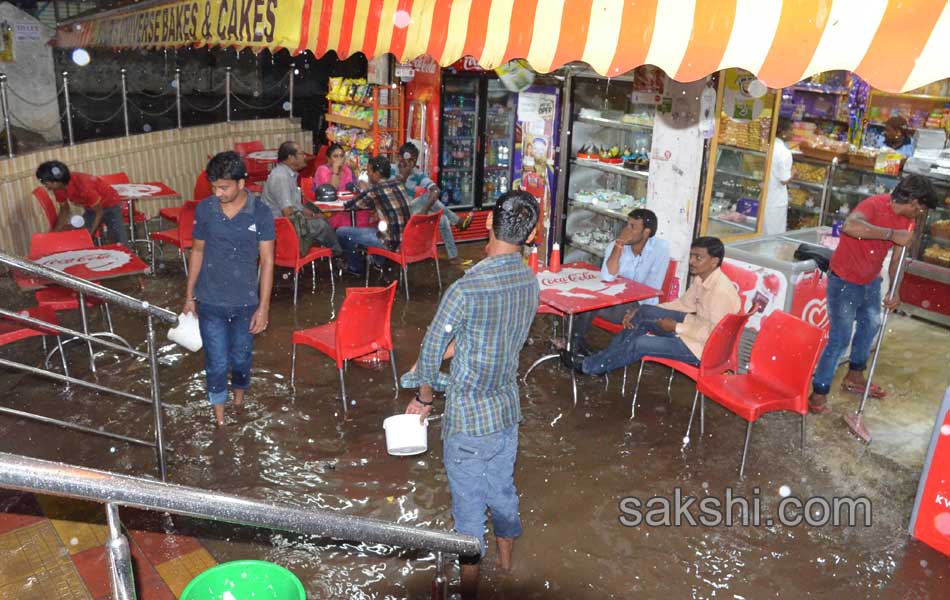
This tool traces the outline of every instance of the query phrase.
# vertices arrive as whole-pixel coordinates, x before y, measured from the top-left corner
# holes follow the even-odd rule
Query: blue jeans
[[[244,306],[224,306],[198,302],[197,307],[199,326],[204,352],[208,394],[211,404],[225,404],[228,398],[228,374],[230,370],[232,389],[247,389],[250,384],[253,343],[253,335],[249,332],[251,319],[258,305]]]
[[[128,245],[128,229],[122,214],[122,205],[118,204],[109,208],[103,209],[102,214],[102,221],[106,226],[110,238],[116,243]],[[91,229],[95,216],[94,211],[86,209],[83,216],[85,223],[85,227],[90,230],[91,235],[96,234]]]
[[[365,272],[365,257],[362,251],[368,247],[374,247],[388,249],[377,236],[377,229],[372,227],[340,227],[336,231],[347,264],[347,268],[350,272],[361,274]]]
[[[452,231],[452,226],[460,221],[460,218],[452,211],[437,200],[429,210],[434,213],[442,209],[443,213],[439,225],[439,229],[446,251],[446,255],[450,260],[458,256],[457,248]],[[428,194],[423,194],[412,201],[410,208],[412,214],[419,214],[428,201]]]
[[[482,436],[476,436],[460,433],[451,435],[443,440],[444,461],[452,499],[452,513],[455,531],[481,539],[482,557],[486,552],[485,536],[486,508],[491,510],[493,526],[496,537],[513,538],[521,536],[523,532],[519,511],[519,500],[513,478],[513,473],[518,447],[518,425],[514,424],[498,432]]]
[[[853,284],[842,279],[829,271],[827,286],[827,306],[830,322],[829,340],[818,363],[812,382],[814,393],[823,395],[829,393],[834,374],[842,355],[851,342],[850,370],[862,371],[866,368],[871,346],[880,324],[882,300],[881,295],[881,276],[864,285]]]
[[[614,336],[606,349],[588,357],[583,362],[583,370],[585,374],[599,375],[628,365],[638,361],[645,355],[672,359],[695,365],[699,365],[699,359],[674,332],[663,331],[656,324],[658,319],[669,318],[682,323],[687,313],[666,309],[653,305],[639,306],[633,320],[633,328],[625,329]]]

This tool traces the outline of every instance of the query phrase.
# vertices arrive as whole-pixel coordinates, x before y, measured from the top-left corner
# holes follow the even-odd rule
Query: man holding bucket
[[[511,191],[499,197],[487,222],[489,241],[486,247],[487,257],[449,287],[426,334],[413,375],[420,390],[405,412],[427,416],[432,409],[433,393],[443,358],[452,358],[446,394],[443,428],[444,462],[452,496],[452,513],[456,531],[480,538],[484,555],[486,510],[490,508],[498,548],[497,565],[503,570],[511,570],[513,542],[522,532],[518,498],[513,479],[521,415],[517,377],[518,359],[537,309],[540,290],[535,275],[522,259],[522,247],[535,238],[539,209],[537,201],[525,191]],[[462,561],[462,598],[475,597],[479,573],[479,563]]]

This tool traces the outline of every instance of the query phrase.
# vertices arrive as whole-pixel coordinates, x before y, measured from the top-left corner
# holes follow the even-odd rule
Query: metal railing
[[[134,598],[128,542],[122,534],[118,511],[119,506],[167,512],[183,516],[344,540],[386,544],[401,547],[422,549],[436,553],[437,566],[434,589],[440,589],[444,599],[446,581],[443,571],[443,553],[474,557],[481,552],[480,541],[475,537],[447,532],[411,527],[377,519],[347,515],[327,510],[293,508],[205,490],[8,454],[0,452],[0,486],[28,492],[50,494],[106,504],[109,532],[106,547],[109,555],[114,598],[123,600]]]
[[[83,332],[45,322],[17,312],[0,309],[0,316],[58,334],[64,334],[85,342],[89,350],[91,371],[95,372],[93,343],[113,351],[148,360],[150,368],[150,393],[147,397],[69,376],[64,358],[64,375],[7,359],[0,359],[0,365],[52,379],[69,385],[73,384],[100,392],[150,404],[154,412],[154,443],[143,440],[44,416],[0,406],[2,413],[154,448],[156,452],[161,479],[166,481],[167,471],[163,430],[163,415],[158,371],[157,346],[154,320],[177,325],[177,315],[168,310],[92,282],[28,260],[0,252],[0,264],[77,292],[77,301],[82,322]],[[147,315],[147,352],[142,352],[127,345],[120,345],[100,338],[104,336],[125,341],[112,334],[89,334],[86,315],[86,295]],[[58,351],[63,352],[62,343],[58,343]]]

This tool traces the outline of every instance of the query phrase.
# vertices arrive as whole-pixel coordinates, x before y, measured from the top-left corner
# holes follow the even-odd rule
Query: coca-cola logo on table
[[[162,187],[148,184],[140,184],[126,183],[124,184],[113,184],[112,186],[120,196],[127,198],[145,197],[154,195],[162,191]]]
[[[69,268],[81,265],[92,271],[99,272],[109,271],[123,266],[131,261],[131,255],[125,252],[114,250],[89,249],[87,250],[77,250],[62,252],[39,258],[36,262],[53,269],[64,271]]]
[[[563,286],[564,284],[583,281],[595,280],[599,279],[599,272],[585,270],[567,273],[560,276],[548,275],[541,277],[540,281],[542,286],[548,287]]]

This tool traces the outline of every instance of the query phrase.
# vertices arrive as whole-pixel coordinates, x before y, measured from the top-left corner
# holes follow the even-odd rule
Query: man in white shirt
[[[784,233],[787,228],[788,194],[787,185],[792,175],[793,156],[785,142],[791,137],[791,122],[784,119],[779,119],[778,128],[772,150],[772,155],[768,191],[763,218],[762,234],[766,236]]]
[[[657,216],[652,211],[645,209],[635,209],[629,213],[627,224],[613,243],[607,247],[601,271],[601,278],[605,281],[612,281],[618,276],[635,281],[656,289],[661,289],[669,264],[669,249],[665,240],[655,238],[657,227]],[[595,311],[589,311],[577,314],[574,318],[572,341],[572,348],[581,354],[590,353],[585,339],[588,329],[596,316],[615,323],[620,324],[628,310],[640,304],[658,304],[658,299],[654,297],[635,303],[622,304]]]

